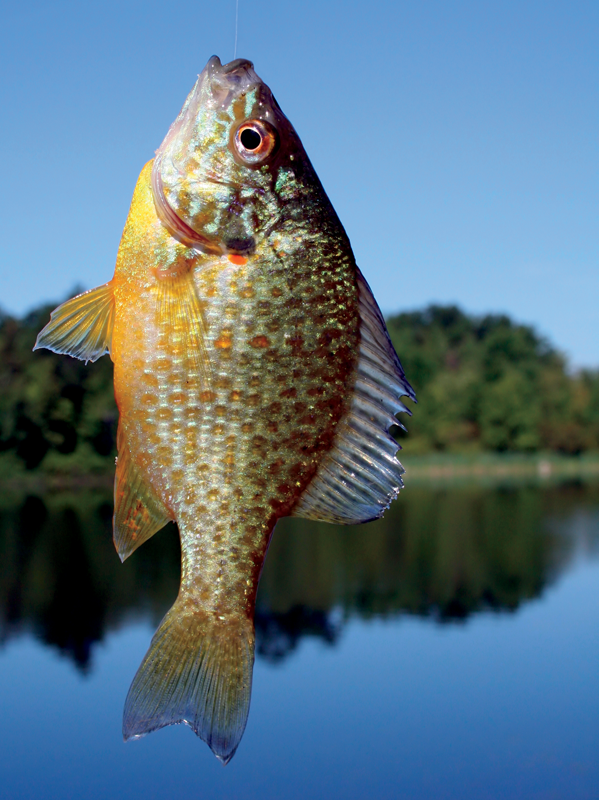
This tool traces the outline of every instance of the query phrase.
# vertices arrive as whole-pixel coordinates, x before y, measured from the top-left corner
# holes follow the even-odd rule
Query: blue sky
[[[599,366],[598,147],[599,2],[593,1],[419,0],[374,3],[270,0],[239,0],[238,56],[250,58],[294,124],[348,232],[359,263],[385,312],[413,309],[432,303],[456,303],[469,312],[504,312],[535,327],[569,357],[573,366]],[[2,192],[0,196],[1,308],[17,315],[42,302],[63,299],[76,284],[89,289],[110,279],[136,176],[161,142],[201,69],[212,54],[232,60],[235,34],[235,0],[164,3],[123,0],[98,3],[33,1],[4,7],[0,31]]]

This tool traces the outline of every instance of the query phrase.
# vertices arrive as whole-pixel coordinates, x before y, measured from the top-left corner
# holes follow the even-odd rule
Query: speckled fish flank
[[[373,296],[356,266],[349,242],[294,130],[249,61],[240,59],[223,66],[215,56],[209,61],[153,160],[141,172],[120,246],[114,279],[56,309],[35,345],[93,361],[107,351],[114,361],[115,393],[120,413],[113,538],[123,560],[171,519],[176,521],[181,536],[182,570],[179,596],[160,626],[129,691],[124,714],[124,738],[136,738],[166,725],[186,722],[226,764],[240,743],[249,708],[254,651],[253,615],[260,573],[276,520],[290,514],[344,523],[362,522],[380,515],[400,490],[402,468],[396,458],[397,445],[388,432],[397,412],[407,410],[398,397],[413,394],[392,346]]]

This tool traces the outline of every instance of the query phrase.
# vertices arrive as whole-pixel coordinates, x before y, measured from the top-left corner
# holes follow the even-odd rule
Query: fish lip
[[[215,55],[208,60],[204,71],[211,76],[217,75],[220,76],[231,75],[237,72],[244,72],[250,70],[254,71],[254,65],[252,61],[243,58],[239,58],[224,64],[222,64],[219,57]]]
[[[249,69],[254,70],[254,63],[247,59],[239,58],[220,66],[221,73],[224,75],[228,75],[238,71],[246,71]],[[212,58],[209,63],[215,58],[218,60],[219,65],[220,65],[220,61],[217,56]]]
[[[245,92],[255,85],[265,85],[255,71],[253,62],[247,59],[240,58],[222,65],[218,56],[213,56],[208,62],[202,74],[206,77],[212,93],[213,99],[220,105],[229,105],[232,97]]]

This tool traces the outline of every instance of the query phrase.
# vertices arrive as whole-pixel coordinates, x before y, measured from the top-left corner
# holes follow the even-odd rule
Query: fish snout
[[[246,59],[236,59],[223,65],[217,56],[213,56],[208,62],[205,71],[210,82],[213,96],[221,101],[230,102],[233,97],[248,91],[252,87],[263,83],[255,71],[253,63]]]
[[[254,68],[253,62],[249,61],[250,60],[239,58],[241,59],[236,59],[226,64],[221,66],[222,74],[228,75],[250,69],[253,70]],[[220,59],[219,62],[220,65]]]

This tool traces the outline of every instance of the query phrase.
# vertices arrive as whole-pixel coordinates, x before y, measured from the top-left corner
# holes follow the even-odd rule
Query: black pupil
[[[259,133],[254,130],[250,128],[247,128],[242,131],[240,136],[240,140],[243,146],[248,150],[254,150],[258,148],[262,142],[262,138]]]

